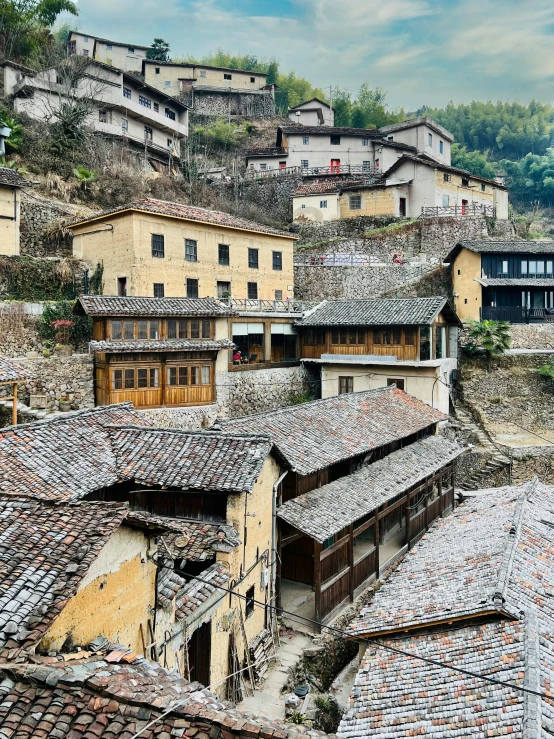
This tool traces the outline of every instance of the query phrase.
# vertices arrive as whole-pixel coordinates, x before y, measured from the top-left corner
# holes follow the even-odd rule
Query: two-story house
[[[302,362],[319,376],[322,398],[384,387],[393,385],[446,414],[450,412],[450,391],[454,372],[457,368],[458,336],[460,321],[446,299],[442,297],[396,299],[349,299],[325,301],[305,313],[297,323]]]
[[[136,44],[129,44],[98,37],[78,31],[72,31],[69,35],[67,44],[68,54],[83,56],[108,64],[124,71],[141,73],[142,62],[146,57],[146,53],[149,47]]]
[[[208,88],[213,90],[252,91],[261,90],[266,87],[267,75],[264,73],[191,63],[171,62],[163,62],[145,59],[142,63],[142,73],[146,82],[151,85],[172,95],[178,95],[191,89]]]
[[[307,126],[334,126],[334,109],[327,103],[316,97],[311,99],[289,109],[288,114],[289,119],[296,124]]]
[[[554,241],[533,242],[525,241],[460,241],[444,261],[450,262],[456,311],[462,320],[473,319],[505,320],[515,323],[544,320],[547,310],[554,308]]]
[[[180,142],[188,136],[188,107],[180,101],[141,81],[136,75],[92,59],[88,62],[70,58],[59,67],[36,73],[24,69],[8,61],[3,64],[4,80],[4,95],[12,97],[15,111],[43,121],[53,121],[62,103],[73,105],[80,100],[86,100],[90,110],[87,119],[88,126],[97,133],[120,140],[142,155],[146,152],[149,157],[165,164],[171,159],[180,159]]]
[[[297,236],[226,213],[150,198],[97,213],[67,225],[73,234],[73,255],[89,263],[94,268],[100,262],[103,266],[104,295],[171,297],[236,297],[253,299],[284,300],[293,298],[293,244]]]
[[[15,170],[5,167],[0,167],[0,254],[8,256],[18,256],[20,252],[20,194],[22,188],[29,186],[28,182]]]

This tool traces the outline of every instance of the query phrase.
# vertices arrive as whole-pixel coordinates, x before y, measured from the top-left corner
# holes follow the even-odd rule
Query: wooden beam
[[[410,529],[411,523],[411,502],[412,498],[410,492],[407,493],[406,512],[406,541],[409,550],[411,547],[411,533]]]
[[[18,391],[18,385],[16,381],[13,385],[13,397],[12,420],[12,425],[17,425],[17,413]]]
[[[354,544],[353,529],[353,524],[350,524],[349,529],[349,539],[347,553],[348,557],[349,575],[349,595],[351,604],[354,600],[354,553],[353,548]]]
[[[315,600],[315,619],[317,622],[321,622],[321,560],[322,544],[314,540],[314,578]]]
[[[380,561],[380,549],[379,532],[380,528],[379,521],[379,510],[377,509],[375,513],[375,535],[374,539],[375,545],[375,559],[376,579],[379,579]]]

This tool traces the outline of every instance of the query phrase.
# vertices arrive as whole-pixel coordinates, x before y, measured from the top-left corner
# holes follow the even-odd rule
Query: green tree
[[[266,70],[267,78],[267,84],[277,84],[278,77],[279,73],[279,62],[273,58],[269,63]]]
[[[94,181],[97,177],[97,173],[95,171],[87,169],[87,168],[81,165],[76,168],[73,171],[74,176],[78,179],[82,187],[86,192],[87,185]]]
[[[335,126],[350,127],[352,126],[352,103],[350,91],[339,88],[335,88],[333,91],[333,98],[334,118]]]
[[[11,130],[10,136],[5,141],[6,154],[11,154],[19,152],[23,146],[24,136],[24,129],[19,119],[4,113],[0,109],[0,125],[4,125]]]
[[[490,179],[494,179],[496,172],[494,167],[488,160],[487,156],[476,151],[469,152],[466,147],[454,143],[451,150],[452,162],[452,166],[466,170],[478,176]]]
[[[549,207],[554,206],[554,148],[548,148],[543,156],[529,153],[519,161],[502,160],[501,164],[506,174],[506,181],[513,199],[521,205],[526,207],[536,202]]]
[[[162,38],[155,38],[150,48],[146,52],[146,58],[150,60],[154,60],[162,62],[168,62],[170,59],[169,54],[171,45]]]
[[[76,3],[71,0],[0,0],[0,56],[16,60],[23,59],[32,53],[38,46],[48,43],[51,39],[49,30],[61,13],[66,12],[76,16],[79,12]]]
[[[469,324],[468,341],[466,345],[466,350],[472,353],[484,352],[489,366],[493,356],[502,355],[506,350],[510,348],[511,340],[510,323],[502,321],[486,320],[479,321],[471,320]]]
[[[542,376],[549,379],[554,380],[554,357],[550,357],[547,364],[543,365],[538,368],[538,373]]]

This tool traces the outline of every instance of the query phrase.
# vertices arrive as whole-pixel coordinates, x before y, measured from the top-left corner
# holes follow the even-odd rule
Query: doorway
[[[399,213],[400,217],[406,217],[406,209],[407,211],[406,204],[406,198],[402,196],[399,200]]]
[[[331,161],[331,165],[330,167],[331,173],[340,173],[340,159],[332,159]]]
[[[194,631],[188,643],[188,662],[190,669],[190,679],[200,683],[206,687],[210,685],[211,640],[211,621],[208,621]]]
[[[468,206],[469,203],[468,200],[462,199],[462,216],[464,216],[467,214]]]
[[[120,297],[127,297],[127,277],[117,277],[117,295]]]
[[[231,283],[226,281],[217,281],[217,298],[226,298],[231,296]]]

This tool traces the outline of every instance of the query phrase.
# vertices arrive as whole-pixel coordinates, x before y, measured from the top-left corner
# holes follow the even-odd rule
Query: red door
[[[468,200],[462,200],[462,216],[465,216],[467,212]]]
[[[286,161],[282,161],[284,162],[279,162],[279,168],[282,169],[286,168]]]
[[[340,159],[332,159],[331,161],[331,165],[330,167],[331,173],[340,173]]]

